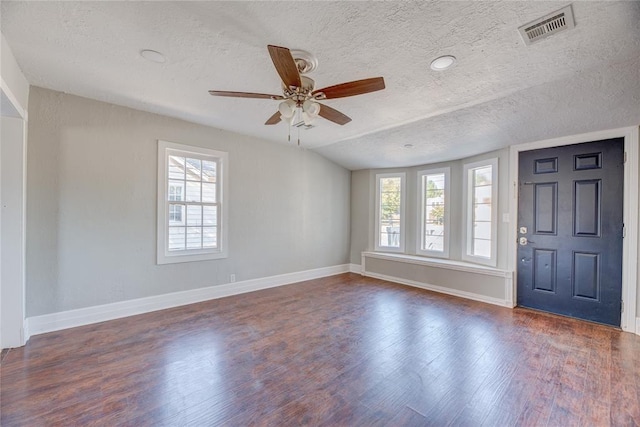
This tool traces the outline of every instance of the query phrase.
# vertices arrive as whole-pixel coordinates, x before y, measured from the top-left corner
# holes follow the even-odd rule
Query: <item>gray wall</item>
[[[421,170],[446,167],[450,167],[451,178],[450,191],[450,209],[451,219],[449,258],[453,260],[462,260],[463,201],[463,168],[464,164],[497,157],[499,161],[498,240],[498,247],[497,268],[507,269],[508,259],[508,223],[502,222],[502,213],[508,213],[508,198],[509,148],[499,150],[469,158],[455,161],[404,168],[365,170],[356,171],[352,172],[351,241],[350,263],[361,264],[360,253],[364,251],[370,251],[374,249],[373,237],[375,232],[373,216],[375,209],[375,175],[379,173],[406,172],[407,186],[405,243],[406,253],[415,255],[416,251],[418,228],[417,207],[418,205],[417,172]]]
[[[27,234],[26,285],[27,317],[226,283],[233,272],[238,281],[343,264],[349,261],[350,217],[350,172],[309,150],[265,141],[165,117],[39,88],[30,90],[27,193]],[[229,152],[230,178],[229,255],[227,259],[156,266],[156,213],[157,139],[210,148]]]

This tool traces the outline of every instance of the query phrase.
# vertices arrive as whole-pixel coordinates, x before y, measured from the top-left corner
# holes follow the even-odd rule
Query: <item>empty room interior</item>
[[[640,2],[632,1],[217,2],[1,1],[0,6],[1,43],[0,244],[0,420],[1,426],[211,426],[374,426],[426,425],[495,426],[640,426],[640,294],[638,285],[640,73]]]

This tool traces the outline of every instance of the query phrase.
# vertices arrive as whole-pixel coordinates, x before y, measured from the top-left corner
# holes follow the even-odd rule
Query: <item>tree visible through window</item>
[[[380,180],[381,213],[380,232],[380,246],[396,247],[400,247],[400,223],[401,191],[401,181],[400,177],[394,177],[390,178],[384,178]]]
[[[423,228],[422,245],[421,249],[424,251],[429,251],[444,252],[444,242],[445,230],[444,226],[445,204],[444,190],[445,184],[445,173],[423,175],[424,206],[423,207]]]
[[[400,252],[404,251],[404,238],[403,234],[404,220],[404,187],[405,173],[398,173],[396,174],[380,174],[376,175],[376,231],[375,242],[376,250],[383,250]]]

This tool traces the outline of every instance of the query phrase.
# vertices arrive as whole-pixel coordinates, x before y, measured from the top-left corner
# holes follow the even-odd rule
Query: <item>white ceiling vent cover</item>
[[[526,45],[528,45],[541,40],[561,31],[574,28],[575,24],[571,4],[561,9],[529,23],[519,27],[519,31]]]

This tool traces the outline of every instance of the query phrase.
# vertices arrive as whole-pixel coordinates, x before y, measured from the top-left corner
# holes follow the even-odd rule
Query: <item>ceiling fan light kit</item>
[[[307,51],[299,50],[293,50],[283,47],[268,45],[268,50],[274,65],[282,81],[282,95],[210,90],[209,93],[214,96],[267,99],[283,101],[278,106],[278,110],[266,121],[264,125],[275,125],[284,119],[291,125],[297,116],[299,120],[303,121],[305,126],[310,126],[314,119],[320,116],[339,125],[344,125],[352,119],[335,109],[316,101],[354,96],[381,90],[385,88],[384,78],[379,77],[360,80],[344,83],[315,90],[315,81],[309,77],[303,75],[316,69],[318,64],[317,59]]]

